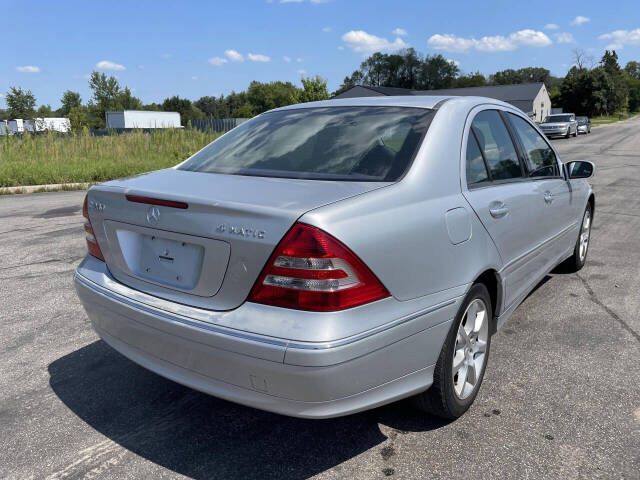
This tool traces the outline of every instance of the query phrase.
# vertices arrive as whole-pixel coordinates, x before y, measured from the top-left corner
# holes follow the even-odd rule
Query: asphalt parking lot
[[[553,141],[565,160],[593,160],[598,170],[592,182],[597,196],[592,241],[586,266],[579,274],[551,273],[525,301],[494,339],[485,381],[473,408],[458,421],[446,423],[419,413],[406,401],[340,419],[316,421],[294,419],[243,407],[190,390],[140,368],[102,343],[92,330],[72,287],[73,270],[85,253],[81,208],[84,192],[0,196],[0,478],[300,478],[594,478],[640,478],[640,117],[611,126],[594,128],[590,135]]]

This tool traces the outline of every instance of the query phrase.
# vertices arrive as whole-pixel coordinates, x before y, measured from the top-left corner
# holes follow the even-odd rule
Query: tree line
[[[440,55],[423,55],[411,48],[391,54],[377,52],[363,61],[358,69],[344,79],[336,94],[341,93],[357,85],[393,87],[426,90],[544,82],[554,106],[580,115],[597,116],[640,111],[640,62],[630,60],[624,68],[619,65],[617,52],[606,50],[598,65],[582,51],[574,50],[574,65],[564,78],[553,76],[549,70],[541,67],[532,67],[502,70],[486,76],[479,71],[463,74],[455,63]]]
[[[579,50],[574,50],[574,64],[564,78],[553,76],[548,69],[537,67],[501,70],[487,76],[480,72],[462,73],[457,64],[440,55],[424,55],[411,48],[390,54],[377,52],[366,58],[352,74],[345,77],[341,85],[331,96],[341,93],[357,85],[394,87],[431,90],[450,88],[544,82],[552,100],[552,105],[577,114],[593,116],[608,115],[640,111],[640,62],[630,60],[623,69],[619,64],[617,52],[607,50],[598,63]],[[246,90],[218,96],[204,96],[194,101],[176,96],[169,97],[160,103],[145,104],[126,86],[122,87],[115,77],[93,71],[89,79],[89,86],[92,92],[91,98],[84,104],[78,92],[66,90],[60,99],[61,107],[54,111],[50,105],[42,105],[36,109],[36,99],[32,91],[12,86],[6,94],[7,110],[0,110],[0,120],[9,119],[60,116],[69,118],[73,129],[105,128],[105,110],[134,110],[179,111],[184,126],[195,120],[207,118],[251,117],[273,108],[296,103],[328,99],[327,81],[318,76],[301,79],[301,87],[284,81],[263,82],[253,81]]]
[[[339,94],[357,85],[393,87],[422,90],[433,90],[451,88],[456,88],[538,82],[544,82],[549,90],[560,84],[561,79],[551,75],[549,70],[539,67],[530,67],[518,69],[506,69],[487,76],[478,71],[470,73],[463,74],[456,63],[447,59],[442,54],[432,55],[422,55],[413,48],[409,48],[398,52],[390,54],[376,52],[362,62],[359,68],[350,75],[345,77],[339,88],[334,94]]]
[[[302,87],[297,86],[290,82],[274,81],[265,83],[252,80],[247,90],[238,93],[234,92],[226,96],[205,96],[193,102],[189,99],[176,96],[168,97],[161,103],[144,104],[139,98],[135,97],[127,86],[122,87],[115,77],[93,71],[89,79],[89,86],[92,92],[91,98],[83,104],[80,93],[69,90],[65,91],[60,99],[61,107],[54,111],[50,105],[42,105],[36,109],[36,96],[29,90],[24,90],[19,87],[10,87],[6,95],[7,110],[0,110],[0,120],[19,118],[26,119],[57,116],[69,118],[73,130],[78,131],[84,128],[96,129],[105,128],[105,112],[115,110],[175,111],[180,113],[182,126],[187,126],[190,122],[207,118],[251,117],[271,109],[295,103],[323,100],[330,98],[325,80],[318,76],[301,79]]]

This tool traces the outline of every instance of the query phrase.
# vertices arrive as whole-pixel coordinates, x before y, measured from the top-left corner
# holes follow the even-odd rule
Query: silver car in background
[[[591,130],[591,123],[589,117],[585,116],[577,116],[576,119],[578,123],[578,133],[590,134]]]
[[[565,113],[561,114],[555,114],[547,116],[540,125],[540,128],[547,137],[561,136],[568,138],[572,135],[577,138],[578,132],[578,123],[575,114],[569,113]]]
[[[444,418],[457,418],[467,410],[478,393],[487,364],[492,336],[547,273],[562,261],[571,270],[581,269],[586,259],[595,204],[593,191],[585,180],[594,173],[591,162],[562,163],[555,149],[520,109],[487,97],[410,97],[344,99],[295,105],[267,112],[237,127],[174,168],[108,182],[90,189],[83,205],[89,253],[74,273],[77,292],[97,333],[109,345],[137,363],[165,377],[214,396],[266,410],[299,417],[321,418],[345,415],[414,395],[418,406]]]

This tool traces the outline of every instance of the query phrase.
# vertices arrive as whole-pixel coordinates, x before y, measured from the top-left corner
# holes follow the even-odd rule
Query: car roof
[[[322,107],[359,106],[388,106],[411,107],[430,109],[438,108],[443,102],[452,101],[468,104],[469,108],[481,104],[492,104],[506,106],[514,108],[512,105],[492,98],[484,97],[462,96],[443,95],[441,96],[431,95],[417,96],[384,96],[362,97],[346,98],[296,104],[277,108],[272,111]]]

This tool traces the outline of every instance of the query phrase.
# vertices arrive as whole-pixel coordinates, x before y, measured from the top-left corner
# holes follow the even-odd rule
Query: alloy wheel
[[[590,211],[591,210],[587,209],[584,216],[581,229],[579,243],[579,258],[580,262],[584,262],[587,253],[589,242],[590,236],[591,216]]]
[[[459,325],[454,349],[452,369],[454,392],[459,399],[464,399],[470,396],[478,385],[484,368],[488,337],[488,326],[489,322],[486,303],[481,299],[475,298],[468,306]]]

